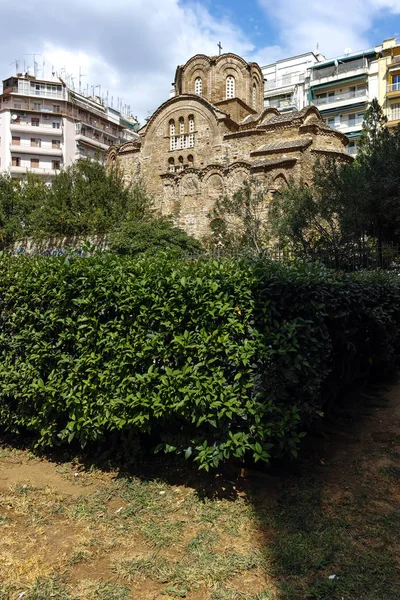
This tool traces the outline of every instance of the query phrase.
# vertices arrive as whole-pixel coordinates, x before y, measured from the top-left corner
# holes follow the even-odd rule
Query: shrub
[[[184,454],[197,462],[199,467],[207,469],[233,457],[267,461],[273,456],[296,452],[305,424],[311,422],[334,393],[355,380],[365,380],[373,369],[380,374],[392,365],[397,351],[400,318],[397,280],[380,275],[339,277],[316,265],[299,265],[288,268],[264,261],[203,260],[187,261],[163,254],[134,259],[107,254],[88,258],[1,257],[0,262],[0,422],[8,432],[32,432],[39,448],[77,440],[82,446],[104,440],[111,433],[127,440],[147,436],[156,449]]]

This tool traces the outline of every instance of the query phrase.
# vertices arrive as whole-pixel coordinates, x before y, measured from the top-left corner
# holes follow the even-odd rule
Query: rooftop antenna
[[[217,46],[219,50],[219,55],[221,55],[222,47],[220,40],[217,45]]]
[[[45,76],[45,58],[43,55],[42,66],[42,77],[44,80]]]
[[[75,86],[74,82],[75,78],[71,75],[70,77],[72,84],[71,86],[74,91],[75,91]]]
[[[86,76],[86,74],[82,74],[81,70],[81,66],[79,66],[79,93],[83,92],[82,91],[82,77]]]
[[[20,60],[16,59],[11,63],[9,64],[11,65],[15,64],[16,75],[17,73],[18,75],[19,65],[19,61]]]
[[[36,78],[37,72],[38,63],[36,61],[36,56],[39,55],[40,57],[41,53],[25,53],[24,55],[32,56],[33,58],[33,65],[34,75]]]

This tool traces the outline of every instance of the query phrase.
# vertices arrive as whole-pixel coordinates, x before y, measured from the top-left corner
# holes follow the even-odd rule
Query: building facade
[[[210,232],[209,217],[216,200],[225,194],[233,194],[247,178],[254,177],[260,179],[269,192],[270,200],[275,191],[287,184],[290,178],[310,180],[312,167],[317,157],[335,156],[345,160],[349,158],[346,152],[347,137],[327,126],[314,106],[282,114],[274,107],[264,107],[263,71],[256,63],[249,63],[233,53],[213,57],[197,55],[188,60],[186,64],[177,68],[174,83],[174,95],[156,110],[146,125],[139,132],[140,140],[109,148],[108,157],[109,165],[118,165],[127,181],[141,177],[154,200],[157,209],[164,215],[172,215],[176,224],[197,237],[207,236]]]
[[[49,180],[61,167],[69,165],[81,157],[96,159],[103,157],[110,146],[116,143],[135,139],[139,136],[135,131],[136,122],[112,108],[104,106],[99,102],[72,91],[60,78],[53,81],[41,80],[26,74],[19,74],[3,81],[3,90],[0,96],[0,172],[7,172],[13,177],[20,177],[28,171],[44,176]]]
[[[394,38],[383,41],[382,49],[379,60],[379,101],[388,120],[388,127],[391,131],[400,124],[400,42]]]
[[[308,69],[326,58],[319,54],[310,52],[289,58],[280,60],[274,63],[262,67],[264,79],[264,107],[273,107],[281,112],[292,110],[300,110],[309,105],[309,98],[308,94],[310,73]]]
[[[326,123],[334,129],[346,135],[349,139],[348,152],[356,155],[358,139],[361,133],[364,115],[370,101],[379,96],[378,63],[378,56],[376,47],[362,52],[351,53],[310,66],[309,89],[309,102],[318,108]]]

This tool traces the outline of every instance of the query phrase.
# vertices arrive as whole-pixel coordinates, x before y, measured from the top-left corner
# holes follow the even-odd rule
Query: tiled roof
[[[293,157],[289,158],[288,156],[288,158],[266,159],[251,162],[251,168],[254,169],[254,168],[267,167],[267,168],[276,166],[297,161],[297,159]]]
[[[308,146],[312,142],[312,138],[304,138],[302,139],[286,140],[265,145],[262,146],[250,154],[255,155],[270,152],[286,150],[294,148],[304,148]]]

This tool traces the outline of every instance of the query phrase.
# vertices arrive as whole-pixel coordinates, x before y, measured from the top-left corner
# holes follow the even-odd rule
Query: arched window
[[[233,76],[228,76],[226,79],[226,99],[234,98],[235,94],[235,80]]]
[[[179,171],[183,171],[184,169],[184,160],[182,156],[179,156],[178,161],[179,162],[178,169]]]
[[[195,94],[202,96],[202,81],[201,77],[196,77],[195,82]]]
[[[194,117],[193,115],[189,115],[189,119],[188,117],[189,123],[189,133],[193,133],[194,131]]]
[[[181,117],[179,119],[179,133],[182,135],[184,132],[184,119],[185,118]]]
[[[253,84],[252,93],[252,106],[254,110],[256,108],[257,92],[256,86],[257,85]]]
[[[168,168],[169,172],[174,172],[175,170],[175,163],[174,158],[170,157],[168,160]]]
[[[172,118],[169,122],[170,145],[170,150],[175,150],[176,146],[175,123],[173,119]]]
[[[190,167],[194,166],[193,165],[194,161],[193,155],[189,154],[187,158],[189,166]]]

